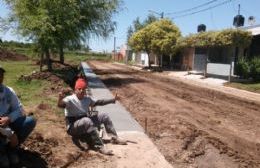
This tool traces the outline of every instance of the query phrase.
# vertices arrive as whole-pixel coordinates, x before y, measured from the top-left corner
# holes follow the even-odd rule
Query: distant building
[[[241,29],[246,30],[252,32],[252,34],[253,36],[251,45],[248,48],[248,49],[244,51],[244,55],[246,55],[250,58],[255,57],[260,57],[260,23],[259,25],[255,25],[241,28]]]

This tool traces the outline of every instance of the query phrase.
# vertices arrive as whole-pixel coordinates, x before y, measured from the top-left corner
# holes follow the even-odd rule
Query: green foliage
[[[170,20],[166,19],[163,19],[156,21],[146,26],[132,35],[132,36],[129,40],[129,44],[134,51],[144,51],[148,54],[148,58],[149,66],[150,68],[150,53],[155,53],[159,55],[166,54],[170,54],[174,52],[175,52],[176,48],[177,39],[181,36],[181,34],[177,26],[173,24]]]
[[[239,60],[237,66],[236,65],[236,70],[239,76],[243,77],[243,78],[247,79],[251,77],[253,80],[254,81],[259,81],[260,79],[260,57],[256,57],[251,60],[247,60],[243,58]]]
[[[65,55],[67,59],[67,63],[68,62],[70,63],[68,64],[79,65],[80,62],[90,60],[100,60],[107,61],[111,59],[111,55],[110,55],[106,53],[94,53],[90,52],[84,53],[74,52],[74,51],[72,52],[68,51],[70,52],[65,52]]]
[[[26,105],[35,105],[36,102],[40,102],[39,97],[43,97],[38,95],[43,92],[43,87],[48,87],[48,85],[42,81],[38,80],[34,80],[29,83],[30,82],[24,81],[20,81],[18,80],[21,75],[26,75],[36,70],[38,70],[38,67],[32,64],[32,62],[28,61],[18,61],[20,62],[13,61],[1,62],[0,60],[0,64],[4,67],[6,71],[4,79],[4,83],[9,86],[13,88],[20,98],[23,104]]]
[[[162,19],[147,26],[147,30],[148,29],[150,34],[152,37],[151,46],[153,54],[154,53],[161,55],[165,54],[165,55],[174,53],[176,49],[176,46],[177,40],[181,35],[179,28],[173,23],[169,20],[165,19]]]
[[[131,46],[134,51],[144,51],[148,53],[148,54],[152,52],[153,52],[160,55],[161,54],[169,54],[175,51],[176,47],[177,40],[181,35],[181,34],[177,26],[173,24],[170,20],[165,19],[161,19],[163,20],[156,21],[148,25],[142,29],[133,34],[129,41],[129,45]]]
[[[147,28],[143,28],[145,29],[142,29],[133,34],[132,36],[129,40],[129,44],[134,51],[144,51],[148,53],[148,54],[151,53],[152,49],[151,48],[152,41],[151,43],[152,38],[150,37],[153,37],[149,34],[149,30]]]
[[[247,78],[246,79],[249,77],[250,69],[249,63],[246,59],[242,58],[238,61],[236,68],[236,71],[239,76],[243,78]]]
[[[133,34],[134,33],[140,30],[146,26],[158,20],[154,15],[150,14],[149,14],[146,19],[142,22],[140,20],[138,16],[133,22],[131,27],[130,25],[128,28],[127,35],[127,42],[129,45],[129,40]]]
[[[127,43],[129,43],[129,39],[130,39],[134,32],[133,28],[131,27],[133,26],[129,26],[127,30]]]
[[[2,43],[2,47],[8,49],[22,48],[31,49],[35,46],[33,43],[27,43],[12,41],[3,41]]]
[[[259,83],[255,82],[234,82],[230,83],[227,83],[226,85],[236,88],[245,90],[253,92],[258,93],[260,94],[260,83],[258,82]]]
[[[37,0],[33,1],[29,0],[4,0],[11,7],[11,14],[8,20],[10,24],[17,25],[18,32],[24,36],[34,41],[38,44],[38,50],[46,55],[46,58],[51,54],[47,53],[51,50],[57,50],[62,57],[63,53],[63,48],[66,46],[79,46],[79,44],[92,36],[108,37],[108,35],[115,29],[115,22],[112,21],[113,14],[117,12],[121,2],[121,0],[88,0],[84,1],[72,0],[52,0],[51,2],[48,0]]]
[[[250,32],[241,30],[233,29],[225,29],[227,30],[217,31],[201,32],[196,34],[192,34],[184,38],[179,39],[178,42],[178,47],[182,48],[185,47],[206,47],[225,46],[230,46],[245,47],[249,46],[251,42],[252,36]]]
[[[260,79],[260,57],[257,57],[253,58],[250,62],[250,75],[253,79],[255,81],[259,81]]]

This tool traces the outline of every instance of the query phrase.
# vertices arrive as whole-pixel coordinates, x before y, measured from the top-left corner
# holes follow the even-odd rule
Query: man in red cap
[[[100,113],[95,116],[91,115],[90,109],[96,106],[100,105],[104,105],[112,103],[115,103],[118,98],[116,94],[115,98],[111,99],[94,100],[86,94],[87,84],[85,79],[80,78],[75,82],[74,94],[67,96],[63,93],[59,93],[58,107],[65,108],[65,114],[67,125],[67,133],[73,137],[85,137],[89,143],[90,147],[97,149],[100,153],[108,155],[112,155],[113,154],[111,150],[106,149],[102,140],[98,135],[97,128],[100,124],[104,124],[107,132],[108,133],[113,135],[112,139],[112,143],[125,145],[126,141],[119,139],[115,130],[112,122],[109,116],[105,113]]]

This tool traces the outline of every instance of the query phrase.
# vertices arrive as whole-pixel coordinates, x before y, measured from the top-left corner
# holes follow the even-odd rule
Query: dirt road
[[[157,73],[143,72],[131,69],[125,66],[116,64],[93,61],[88,62],[95,72],[112,92],[117,92],[121,98],[121,102],[141,125],[145,128],[145,121],[147,118],[147,130],[150,137],[168,161],[175,167],[198,167],[202,168],[207,167],[260,167],[260,103],[247,100],[213,90],[193,85],[186,84]]]

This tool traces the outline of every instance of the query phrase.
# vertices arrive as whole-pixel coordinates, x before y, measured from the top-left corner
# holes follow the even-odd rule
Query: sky
[[[245,22],[244,26],[249,26],[248,20],[249,16],[253,16],[255,19],[254,25],[260,25],[260,0],[123,0],[123,3],[118,13],[114,15],[113,20],[117,23],[117,27],[115,31],[109,38],[105,40],[101,38],[93,38],[88,41],[88,43],[92,51],[103,52],[111,52],[114,48],[114,39],[116,39],[116,47],[117,49],[122,45],[126,43],[127,30],[129,26],[131,26],[134,20],[139,16],[140,21],[144,21],[149,14],[153,14],[159,18],[163,12],[165,18],[171,19],[179,28],[183,36],[186,36],[192,33],[196,33],[198,24],[202,24],[206,25],[206,31],[215,30],[220,30],[228,28],[234,28],[233,23],[233,18],[238,15],[239,3],[240,5],[240,14],[245,17]],[[10,41],[11,40],[22,41],[24,39],[10,32],[4,33],[0,33],[0,39]],[[0,2],[0,16],[5,17],[9,11],[2,1]]]

